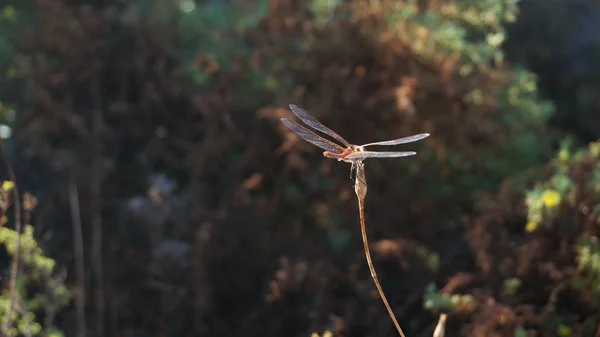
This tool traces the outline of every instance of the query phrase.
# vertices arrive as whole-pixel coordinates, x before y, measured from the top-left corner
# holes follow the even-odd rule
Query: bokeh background
[[[4,215],[0,232],[0,311],[6,336],[206,336],[223,337],[394,336],[396,332],[374,288],[364,258],[349,165],[322,157],[321,150],[297,138],[278,119],[293,117],[286,104],[296,103],[355,144],[429,132],[429,139],[401,147],[419,152],[415,157],[366,161],[369,190],[366,202],[366,220],[379,279],[407,337],[430,336],[440,312],[449,313],[446,336],[599,336],[600,313],[600,142],[600,5],[590,0],[106,0],[2,0],[0,6],[0,131],[7,149],[2,154],[0,209]],[[14,285],[11,281],[17,225],[22,224],[19,274]],[[15,191],[19,191],[21,219],[15,216]],[[8,167],[14,168],[16,190]]]

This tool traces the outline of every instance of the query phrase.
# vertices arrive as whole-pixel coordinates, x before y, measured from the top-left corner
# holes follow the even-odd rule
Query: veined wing
[[[383,146],[396,145],[413,142],[423,139],[429,136],[431,134],[427,133],[423,133],[421,134],[415,135],[392,140],[378,142],[370,143],[362,145],[364,147],[375,145],[381,145]]]
[[[365,151],[355,151],[344,158],[347,159],[355,159],[378,158],[395,158],[400,157],[411,156],[417,153],[413,151],[401,152],[387,152]]]
[[[307,112],[301,108],[295,105],[291,104],[289,106],[293,113],[301,120],[306,124],[314,129],[324,133],[330,136],[340,142],[346,147],[350,147],[350,143],[342,137],[332,130],[325,126]]]
[[[306,141],[315,145],[327,151],[338,154],[342,153],[346,150],[338,145],[320,136],[304,127],[293,121],[289,120],[285,118],[281,118],[282,123],[295,133]]]

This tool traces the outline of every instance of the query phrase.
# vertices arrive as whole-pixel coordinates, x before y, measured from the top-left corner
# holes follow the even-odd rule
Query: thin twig
[[[4,139],[0,138],[0,145],[2,152],[2,156],[4,157],[9,178],[14,184],[13,188],[14,204],[14,211],[16,240],[15,251],[13,257],[10,281],[10,303],[6,313],[5,320],[2,329],[2,335],[5,335],[5,331],[9,328],[12,320],[11,318],[15,300],[16,282],[18,271],[20,255],[21,229],[21,209],[20,198],[16,178],[9,154]]]
[[[445,331],[445,324],[446,322],[447,314],[443,313],[441,313],[438,322],[433,334],[433,337],[444,337]]]
[[[364,169],[364,163],[361,161],[357,161],[354,165],[356,169],[355,187],[355,191],[358,200],[360,223],[363,245],[368,266],[373,280],[389,315],[393,322],[400,336],[405,337],[405,336],[389,304],[380,284],[375,270],[372,261],[366,232],[366,228],[364,216],[364,202],[367,191],[366,177]]]
[[[75,176],[73,173],[69,179],[69,201],[73,232],[74,252],[76,264],[76,292],[75,296],[76,316],[76,322],[77,336],[81,337],[85,337],[86,333],[85,311],[86,299],[85,283],[84,262],[84,250],[82,228],[79,199]]]
[[[101,154],[102,149],[101,145],[100,132],[102,121],[101,105],[102,101],[99,79],[97,78],[92,82],[91,93],[93,102],[92,117],[91,150],[91,177],[90,181],[91,199],[92,231],[92,267],[96,284],[95,285],[95,296],[94,296],[96,311],[96,328],[95,335],[98,337],[104,337],[104,296],[103,273],[102,243],[103,239],[101,208],[101,200],[100,196],[101,192],[100,178],[101,172]]]

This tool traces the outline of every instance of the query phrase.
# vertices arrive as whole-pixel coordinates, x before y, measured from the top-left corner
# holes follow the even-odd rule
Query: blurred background
[[[376,271],[396,315],[408,337],[430,336],[441,311],[449,314],[446,336],[599,336],[600,314],[600,142],[600,4],[591,0],[128,0],[3,0],[0,4],[0,132],[5,144],[1,153],[0,314],[6,336],[204,336],[223,337],[396,336],[396,332],[373,285],[362,251],[357,206],[348,164],[322,157],[322,150],[296,137],[278,119],[295,118],[286,106],[295,103],[355,144],[430,132],[430,138],[400,148],[419,152],[414,157],[365,161],[370,190],[366,200],[366,219]],[[17,250],[15,229],[21,231],[18,277],[13,268]]]

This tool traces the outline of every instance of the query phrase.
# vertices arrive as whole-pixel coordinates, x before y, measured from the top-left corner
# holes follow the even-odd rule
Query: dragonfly
[[[367,236],[364,212],[365,199],[367,191],[366,177],[363,160],[370,158],[391,158],[411,156],[417,153],[413,151],[369,151],[366,147],[375,146],[388,146],[414,142],[427,137],[431,134],[424,133],[392,140],[369,143],[361,145],[355,145],[350,143],[334,131],[325,126],[304,110],[296,105],[290,104],[289,106],[292,112],[309,127],[331,137],[343,145],[337,144],[321,136],[299,124],[286,118],[281,118],[282,123],[307,142],[311,143],[324,150],[323,156],[351,163],[351,175],[355,171],[355,191],[358,201],[360,226],[365,255],[370,272],[381,299],[392,321],[401,337],[405,336],[389,304],[380,284],[372,262]]]
[[[416,155],[415,151],[373,151],[367,150],[367,147],[376,146],[391,146],[414,142],[421,140],[429,136],[429,133],[423,133],[415,135],[391,140],[375,142],[359,145],[352,144],[335,132],[321,123],[315,118],[303,109],[291,103],[289,106],[294,115],[311,128],[331,137],[343,145],[340,145],[319,135],[294,121],[285,118],[281,118],[282,123],[292,131],[306,141],[324,150],[323,156],[353,164],[351,169],[355,168],[359,161],[369,158],[395,158]]]

